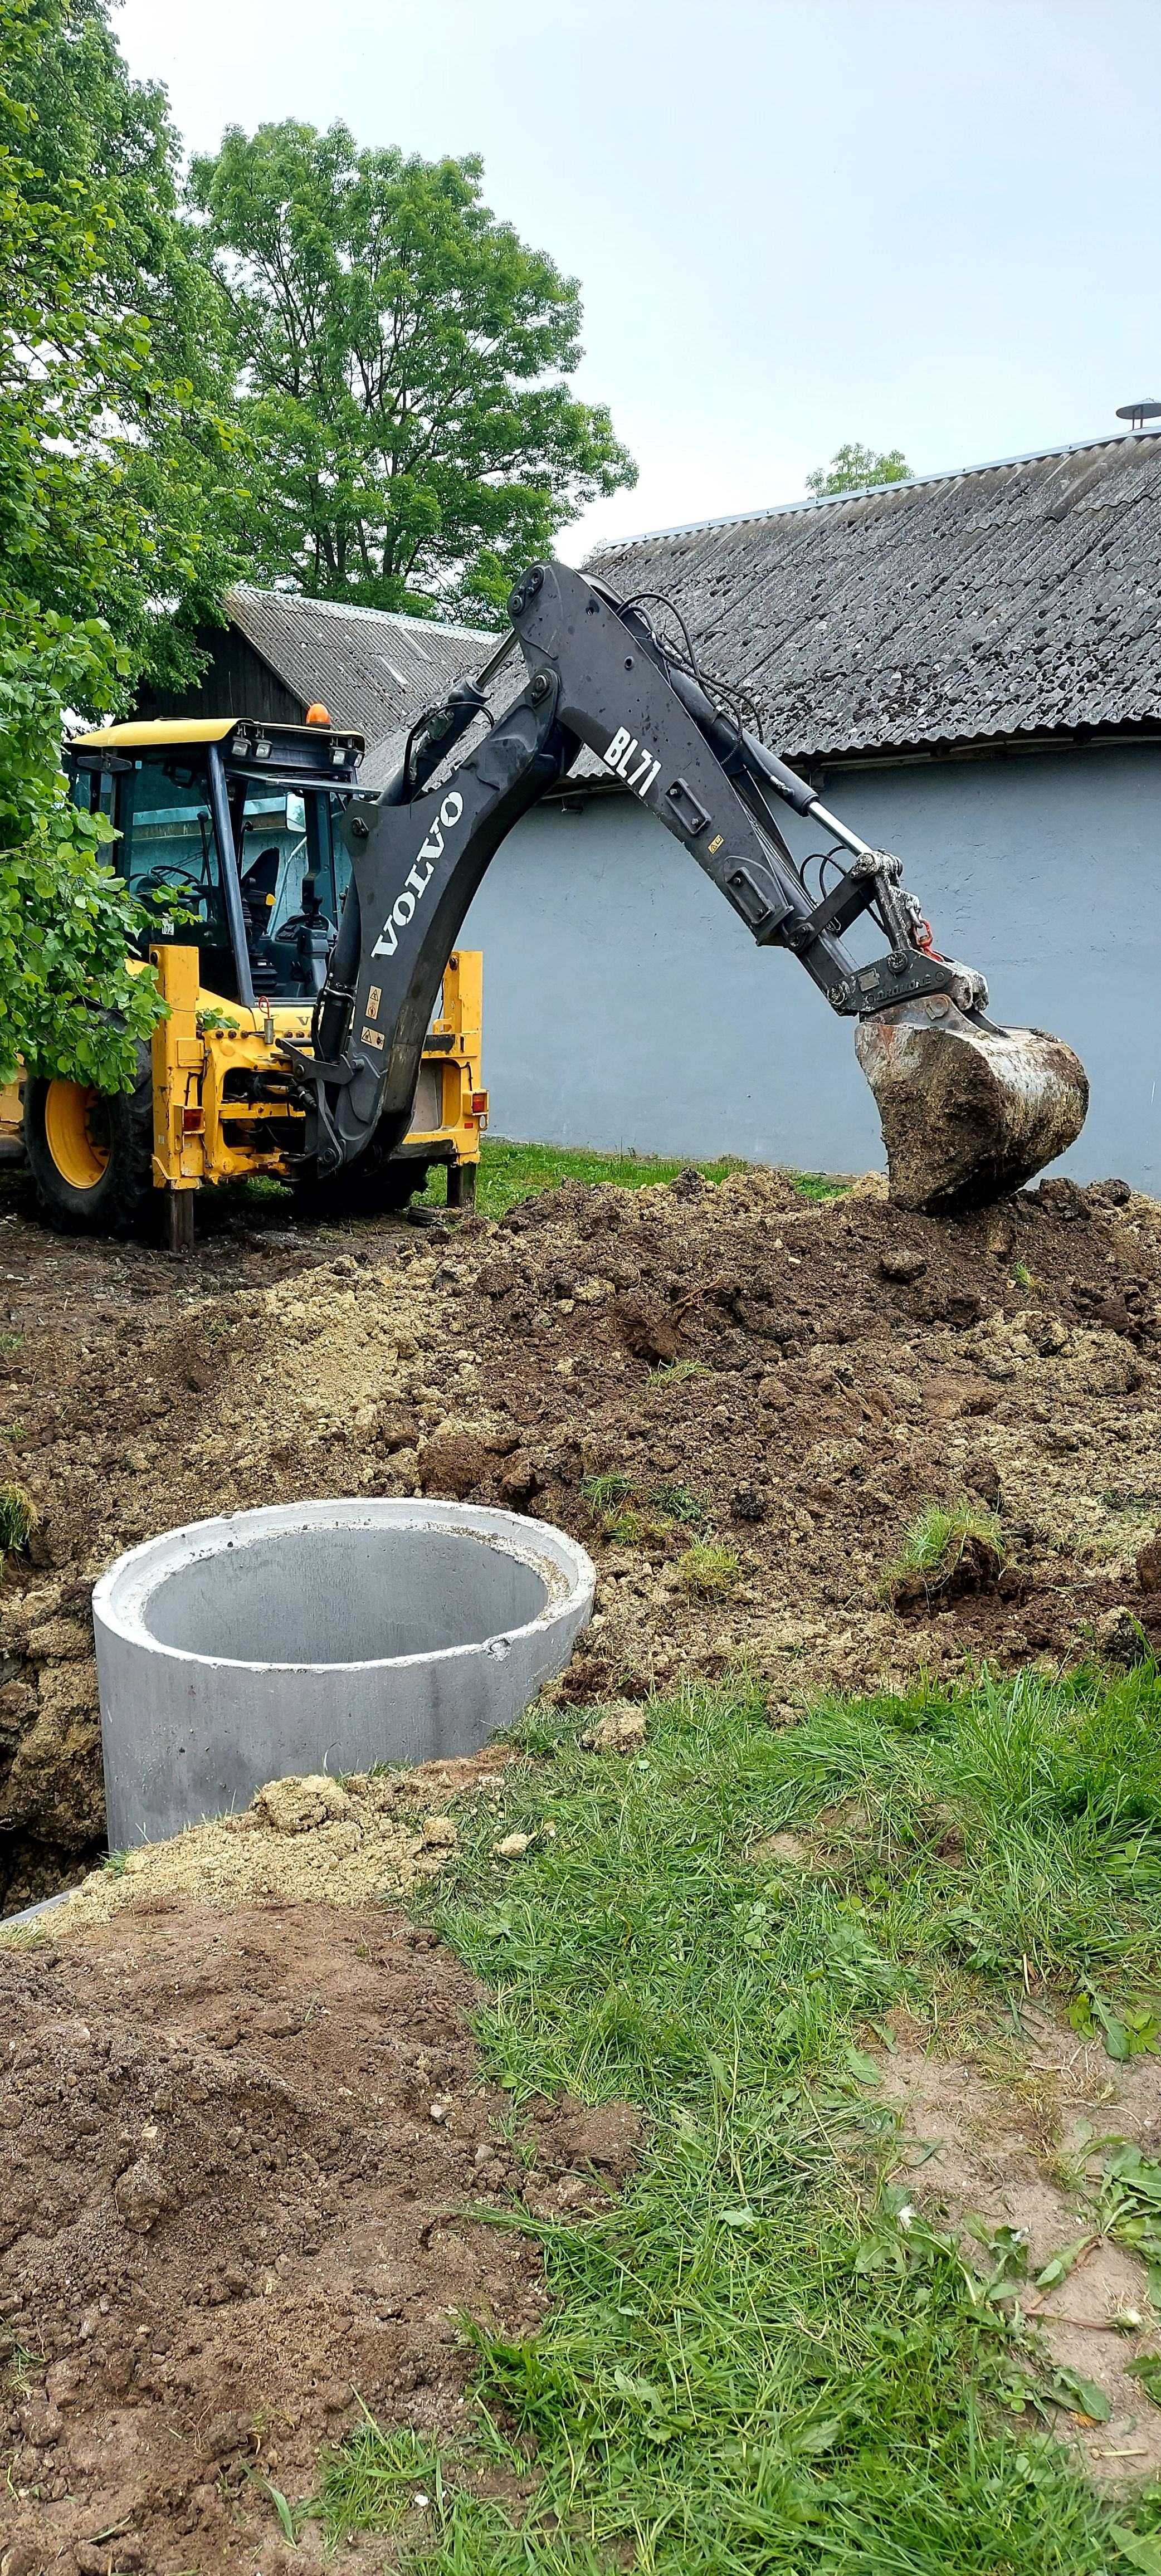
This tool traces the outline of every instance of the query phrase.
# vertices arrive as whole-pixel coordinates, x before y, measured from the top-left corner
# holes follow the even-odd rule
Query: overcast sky
[[[637,488],[593,509],[561,549],[577,559],[595,539],[802,497],[805,474],[848,438],[903,450],[914,472],[933,471],[1115,430],[1118,403],[1161,392],[1157,210],[1161,127],[1160,0],[580,0],[497,8],[450,0],[124,0],[118,30],[133,71],[164,80],[189,148],[213,148],[226,122],[345,120],[360,141],[434,155],[481,152],[490,205],[581,281],[585,311],[583,393],[606,401],[641,470]]]

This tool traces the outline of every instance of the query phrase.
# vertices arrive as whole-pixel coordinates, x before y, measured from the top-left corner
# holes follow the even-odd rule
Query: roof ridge
[[[979,474],[1123,444],[1138,444],[1161,437],[1161,432],[1142,429],[1050,445],[973,465],[904,477],[801,500],[739,511],[646,531],[627,537],[607,539],[597,544],[588,560],[675,537],[750,525],[778,517],[827,509],[887,493],[895,494],[936,483],[957,483]]]
[[[330,614],[389,623],[394,626],[412,627],[429,633],[464,636],[483,641],[491,640],[493,630],[476,628],[460,622],[425,617],[412,613],[379,609],[360,602],[332,601],[296,591],[282,590],[244,582],[235,582],[224,595],[226,601],[240,593],[252,598],[301,605]]]

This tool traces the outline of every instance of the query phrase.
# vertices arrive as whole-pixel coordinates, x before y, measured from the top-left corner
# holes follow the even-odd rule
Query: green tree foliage
[[[217,272],[233,297],[241,375],[241,410],[260,469],[251,519],[252,563],[268,576],[292,576],[311,594],[394,609],[499,608],[513,575],[587,500],[633,482],[636,472],[603,407],[577,401],[568,383],[581,359],[579,289],[483,203],[479,159],[427,161],[389,149],[357,149],[349,131],[284,122],[247,134],[230,128],[217,155],[194,160],[190,182]]]
[[[176,202],[178,147],[161,90],[129,79],[100,0],[0,0],[0,198],[4,211],[5,257],[0,279],[0,554],[4,584],[69,617],[103,617],[127,656],[126,674],[157,664],[178,668],[190,625],[235,572],[244,504],[239,433],[229,414],[228,307]]]
[[[151,975],[127,971],[126,950],[141,915],[123,884],[110,872],[105,847],[112,830],[102,817],[81,815],[68,801],[60,768],[61,705],[105,690],[120,677],[107,630],[99,620],[73,621],[9,601],[0,603],[0,1080],[11,1080],[18,1057],[36,1074],[62,1073],[109,1090],[129,1086],[134,1076],[136,1045],[157,1020],[159,1004]]]
[[[68,1072],[112,1086],[132,1079],[136,1041],[158,1014],[151,979],[127,974],[125,946],[137,916],[101,852],[110,830],[68,804],[59,760],[64,711],[93,715],[113,707],[143,663],[182,656],[180,605],[217,586],[221,562],[204,537],[215,478],[230,482],[231,436],[212,409],[212,320],[219,293],[184,236],[175,205],[175,146],[160,93],[130,81],[97,0],[0,0],[0,876],[0,1075],[21,1055],[31,1070]]]
[[[877,452],[858,442],[847,442],[839,447],[826,467],[817,468],[806,477],[807,489],[816,497],[825,497],[907,479],[912,471],[900,449]]]

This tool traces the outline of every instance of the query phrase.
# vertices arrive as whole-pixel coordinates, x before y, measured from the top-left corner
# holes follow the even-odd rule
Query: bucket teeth
[[[1068,1148],[1082,1128],[1088,1105],[1088,1080],[1079,1058],[1065,1043],[1046,1033],[1025,1029],[988,1029],[962,1013],[949,999],[940,996],[926,1002],[903,1004],[866,1018],[856,1030],[856,1053],[877,1102],[887,1154],[890,1196],[901,1207],[929,1212],[950,1211],[982,1203],[1017,1188]]]

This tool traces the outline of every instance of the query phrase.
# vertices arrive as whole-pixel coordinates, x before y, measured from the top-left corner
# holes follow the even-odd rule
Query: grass
[[[327,2464],[320,2497],[331,2541],[345,2540],[367,2529],[392,2532],[417,2508],[422,2512],[433,2501],[439,2513],[445,2504],[440,2454],[434,2442],[405,2428],[384,2432],[371,2421],[358,2429],[339,2455]]]
[[[652,1490],[648,1497],[651,1504],[667,1521],[696,1526],[706,1519],[706,1506],[701,1497],[681,1483],[665,1483]]]
[[[996,1514],[964,1498],[949,1507],[933,1503],[925,1505],[905,1533],[900,1550],[884,1574],[883,1583],[887,1591],[906,1573],[943,1577],[953,1570],[967,1540],[975,1538],[989,1546],[1002,1564],[1005,1551],[1002,1527]]]
[[[607,1541],[630,1546],[639,1546],[648,1533],[639,1512],[628,1500],[632,1487],[630,1477],[619,1472],[589,1475],[581,1480],[581,1492],[589,1508],[594,1524]]]
[[[845,1196],[851,1187],[850,1180],[841,1176],[822,1173],[791,1172],[787,1175],[800,1195],[809,1200],[817,1202]]]
[[[728,1156],[691,1165],[688,1158],[663,1158],[626,1153],[610,1154],[484,1137],[476,1195],[478,1212],[495,1219],[515,1202],[570,1180],[636,1189],[674,1180],[682,1170],[693,1168],[715,1185],[732,1173],[749,1167],[738,1158]],[[789,1174],[789,1178],[806,1199],[819,1200],[843,1195],[850,1183],[822,1174]],[[446,1194],[443,1173],[433,1172],[424,1195],[424,1204],[442,1205]]]
[[[6,2358],[0,2366],[0,2392],[19,2400],[27,2397],[34,2383],[34,2372],[44,2367],[44,2356],[36,2353],[17,2339],[13,2339]]]
[[[648,1510],[644,1513],[628,1500],[634,1488],[628,1475],[615,1471],[583,1477],[580,1490],[598,1529],[607,1540],[635,1546],[650,1538],[667,1539],[676,1526],[698,1526],[705,1520],[705,1504],[692,1490],[680,1483],[666,1483],[650,1491],[647,1498]],[[711,1581],[710,1588],[722,1588]]]
[[[678,1577],[687,1591],[708,1598],[724,1596],[733,1590],[741,1571],[740,1560],[735,1550],[711,1542],[695,1542],[684,1552],[677,1565]]]
[[[496,1220],[516,1202],[571,1180],[636,1189],[672,1181],[680,1172],[693,1168],[714,1186],[735,1172],[751,1168],[741,1158],[726,1156],[692,1165],[688,1158],[666,1158],[626,1153],[604,1154],[588,1149],[568,1149],[485,1136],[482,1140],[476,1203],[479,1213]],[[804,1199],[814,1202],[845,1196],[851,1185],[848,1179],[820,1173],[787,1172],[785,1176]],[[446,1174],[443,1167],[432,1167],[425,1190],[417,1194],[415,1204],[441,1209],[446,1203]],[[285,1196],[285,1184],[264,1176],[254,1176],[237,1186],[244,1195],[267,1199]],[[678,1374],[688,1365],[678,1362],[669,1373]]]
[[[460,1854],[427,1901],[437,1929],[491,1990],[479,2024],[487,2071],[519,2103],[537,2092],[635,2100],[650,2124],[642,2165],[624,2195],[593,2220],[536,2222],[515,2202],[494,2220],[540,2237],[553,2304],[539,2335],[517,2343],[467,2324],[477,2360],[475,2452],[364,2424],[326,2464],[312,2510],[332,2542],[364,2530],[392,2532],[423,2493],[422,2565],[435,2576],[813,2576],[1101,2576],[1161,2571],[1161,2486],[1120,2503],[1097,2494],[1047,2427],[1086,2402],[1084,2384],[1059,2375],[1012,2311],[1012,2248],[1001,2230],[968,2261],[918,2205],[891,2114],[875,2102],[874,2029],[895,2002],[924,2020],[994,2012],[1029,1979],[1124,2010],[1161,1976],[1161,1680],[1152,1666],[1118,1679],[986,1681],[972,1692],[820,1703],[794,1730],[772,1731],[759,1693],[691,1691],[652,1709],[646,1746],[615,1766],[579,1749],[577,1712],[534,1712],[498,1824],[495,1806],[462,1812]],[[514,2516],[471,2490],[480,2454],[533,2494]],[[1110,2168],[1117,2226],[1131,2229],[1149,2176]],[[491,1845],[511,1828],[534,1837],[518,1871],[499,1867]],[[794,1828],[813,1864],[772,1856],[769,1838]]]
[[[1099,1562],[1135,1555],[1146,1535],[1153,1536],[1157,1522],[1157,1506],[1153,1503],[1147,1506],[1125,1507],[1113,1514],[1099,1527],[1070,1531],[1069,1538],[1076,1554],[1086,1561]]]
[[[581,1483],[581,1493],[596,1520],[601,1520],[621,1503],[631,1489],[631,1480],[627,1474],[615,1471],[585,1476]]]
[[[615,1471],[583,1477],[580,1488],[596,1527],[608,1542],[637,1547],[651,1540],[666,1543],[677,1529],[700,1525],[705,1519],[705,1504],[691,1489],[679,1483],[666,1483],[650,1491],[645,1511],[629,1499],[633,1492],[632,1480],[625,1473]],[[706,1562],[707,1581],[692,1587],[717,1591],[728,1587],[708,1560],[715,1556],[722,1557],[726,1552],[703,1548],[699,1553]],[[731,1559],[736,1573],[737,1558]]]
[[[17,1482],[0,1483],[0,1555],[23,1552],[37,1524],[38,1513],[30,1495]]]

